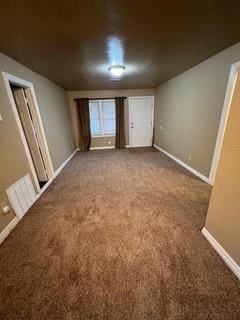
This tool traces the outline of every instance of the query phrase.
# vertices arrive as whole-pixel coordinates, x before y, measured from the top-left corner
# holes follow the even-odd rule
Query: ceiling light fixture
[[[108,68],[108,69],[114,78],[115,77],[120,78],[123,74],[123,73],[126,68],[122,65],[114,65]]]

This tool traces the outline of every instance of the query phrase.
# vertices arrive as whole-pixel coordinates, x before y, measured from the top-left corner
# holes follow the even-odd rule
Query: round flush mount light
[[[114,66],[110,66],[108,69],[113,77],[120,78],[123,74],[123,73],[126,68],[124,66],[120,65],[112,65]]]

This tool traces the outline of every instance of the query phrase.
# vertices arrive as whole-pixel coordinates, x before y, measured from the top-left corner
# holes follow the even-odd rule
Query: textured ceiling
[[[51,1],[22,1],[0,0],[0,51],[6,54],[65,88],[70,90],[79,89],[103,89],[155,87],[165,81],[197,64],[216,53],[240,41],[240,25],[239,20],[240,2],[212,0],[198,1],[189,0],[184,1],[178,0],[166,1],[154,0],[125,0]],[[112,83],[107,68],[117,59],[127,67],[124,76],[119,83]]]

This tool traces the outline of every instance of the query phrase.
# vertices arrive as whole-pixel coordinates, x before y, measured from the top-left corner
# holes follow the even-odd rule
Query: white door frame
[[[135,99],[139,99],[150,98],[152,99],[153,108],[152,109],[152,140],[153,138],[154,119],[154,96],[130,96],[132,97],[128,97],[128,101],[129,117],[129,145],[130,147],[134,147],[132,142],[132,138],[131,121],[131,100]]]
[[[30,82],[2,71],[3,82],[4,81],[9,99],[12,107],[13,112],[19,131],[23,144],[28,161],[37,191],[40,193],[44,190],[41,190],[39,185],[37,176],[33,162],[27,142],[23,129],[19,115],[17,109],[13,96],[10,84],[18,85],[30,91],[33,100],[34,106],[35,117],[38,123],[38,128],[35,129],[38,130],[39,139],[42,145],[45,149],[45,154],[43,155],[45,164],[49,179],[49,182],[53,180],[54,176],[54,171],[50,154],[45,134],[42,122],[38,104],[37,99],[35,93],[33,84]]]
[[[235,90],[236,80],[240,70],[240,61],[231,65],[230,73],[226,90],[222,112],[218,132],[217,138],[214,151],[209,178],[209,182],[212,186],[214,184],[217,168],[221,150],[223,142],[225,132],[228,118],[233,96],[234,90]]]

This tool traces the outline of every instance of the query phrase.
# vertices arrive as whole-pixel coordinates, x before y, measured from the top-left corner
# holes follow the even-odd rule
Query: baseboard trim
[[[36,200],[40,197],[51,184],[55,178],[57,176],[54,176],[54,178],[48,181],[41,190],[41,192],[37,194]],[[33,203],[34,204],[36,201]]]
[[[208,231],[205,227],[202,229],[202,233],[207,240],[210,244],[224,261],[227,265],[238,278],[240,281],[240,267],[233,259],[225,250],[219,243]]]
[[[3,230],[0,234],[0,246],[3,242],[8,236],[11,232],[16,226],[19,223],[20,219],[21,218],[15,217]]]
[[[56,178],[63,169],[67,164],[73,157],[78,151],[80,149],[75,149],[73,153],[61,164],[63,165],[59,165],[61,166],[56,170],[54,174],[54,178]]]
[[[91,147],[90,150],[98,150],[111,149],[115,149],[115,146],[106,146],[104,147]],[[131,148],[131,146],[130,145],[126,145],[125,148]]]
[[[103,147],[91,147],[90,150],[100,150],[111,149],[115,149],[115,146],[105,146]]]
[[[207,177],[202,174],[185,163],[172,155],[163,149],[159,147],[155,144],[152,146],[161,152],[162,152],[169,157],[179,164],[192,173],[199,178],[205,182],[209,184],[211,184],[209,177]]]

